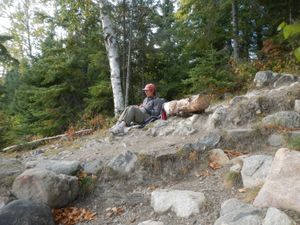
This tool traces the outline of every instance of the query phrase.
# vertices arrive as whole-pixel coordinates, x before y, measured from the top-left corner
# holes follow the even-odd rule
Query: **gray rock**
[[[264,125],[277,125],[289,128],[300,128],[300,113],[293,111],[282,111],[271,115],[266,116],[262,121]]]
[[[248,98],[244,96],[238,96],[234,97],[230,102],[229,101],[230,107],[235,107],[236,105],[237,104],[244,100],[247,100]]]
[[[219,218],[215,221],[214,225],[261,225],[262,221],[262,218],[260,210],[256,208],[249,204],[244,203],[236,199],[229,199],[223,203],[221,207],[220,218]]]
[[[208,156],[210,162],[214,162],[220,165],[221,166],[223,166],[229,162],[229,158],[228,157],[224,152],[222,149],[214,149],[209,151]]]
[[[163,189],[159,189],[152,192],[151,197],[151,205],[156,213],[164,213],[170,210],[174,212],[179,217],[183,217],[187,218],[191,216],[199,213],[199,208],[204,205],[206,199],[203,193],[199,192],[188,191],[172,190]]]
[[[15,178],[24,171],[24,167],[21,162],[15,159],[10,159],[0,158],[0,186],[10,187],[12,184]]]
[[[250,142],[254,142],[253,141],[251,137],[255,136],[252,134],[256,131],[254,129],[248,128],[239,128],[235,129],[231,129],[227,130],[227,138],[230,139],[235,142],[240,143],[244,142],[245,140],[246,139],[250,139]]]
[[[10,200],[9,197],[5,196],[0,196],[0,209],[4,207],[9,201]]]
[[[39,161],[33,161],[27,162],[25,166],[26,168],[27,169],[32,168],[34,167],[39,169],[43,169],[55,172],[55,173],[59,174],[74,175],[79,171],[80,167],[80,162],[78,161],[73,161],[55,160],[43,160]]]
[[[257,87],[261,87],[270,85],[274,80],[275,76],[272,71],[260,71],[258,72],[257,72],[255,76],[254,83],[256,86]]]
[[[283,135],[277,134],[273,134],[268,138],[268,142],[270,146],[275,147],[283,146],[285,142]]]
[[[221,105],[219,105],[209,117],[207,121],[206,126],[209,129],[214,129],[218,127],[222,126],[228,113],[228,109],[225,107]]]
[[[273,207],[283,209],[290,209],[295,211],[300,212],[300,172],[300,152],[296,151],[292,151],[285,148],[281,148],[276,152],[275,157],[272,164],[271,170],[263,186],[260,190],[257,196],[254,201],[253,205],[260,207]]]
[[[42,169],[29,169],[24,172],[16,178],[13,184],[12,193],[19,199],[29,199],[34,201],[41,202],[45,203],[51,207],[63,207],[75,200],[78,194],[78,189],[79,189],[77,177],[68,176],[63,174],[57,174],[51,171],[46,170]]]
[[[137,157],[133,152],[129,151],[124,151],[124,152],[116,156],[112,159],[110,161],[108,164],[108,167],[112,169],[112,170],[121,174],[126,175],[132,172],[135,168],[137,160]]]
[[[94,159],[96,160],[88,161],[84,164],[84,168],[83,166],[85,172],[89,174],[99,175],[98,174],[103,170],[104,166],[104,162],[100,159]]]
[[[144,222],[137,224],[140,225],[164,225],[164,223],[159,221],[147,220],[149,221],[144,221]]]
[[[221,139],[221,135],[218,133],[220,132],[214,131],[216,132],[211,132],[209,133],[205,136],[199,139],[197,142],[193,143],[186,144],[183,146],[183,150],[190,151],[190,150],[203,151],[215,148],[220,141]]]
[[[243,166],[241,172],[244,187],[248,188],[255,187],[261,185],[265,182],[266,178],[270,171],[273,158],[272,156],[260,155],[255,155],[243,159]]]
[[[263,225],[296,225],[295,221],[294,221],[290,218],[283,212],[275,208],[271,208],[273,207],[269,208],[262,224]]]
[[[17,200],[10,203],[4,207],[0,210],[0,224],[5,225],[55,225],[51,211],[51,209],[46,205],[42,203],[38,203],[28,200]]]
[[[280,76],[279,76],[277,80],[274,82],[273,87],[277,88],[278,87],[283,86],[287,86],[297,81],[297,77],[293,75],[288,74],[284,74]]]
[[[242,169],[242,166],[240,164],[236,164],[230,167],[230,172],[240,173]]]
[[[300,113],[300,101],[298,98],[296,101],[295,99],[295,103],[294,110],[299,113]]]

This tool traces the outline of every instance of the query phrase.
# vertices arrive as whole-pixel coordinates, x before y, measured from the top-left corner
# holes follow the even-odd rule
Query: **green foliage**
[[[300,42],[300,23],[289,24],[289,25],[284,22],[282,22],[278,27],[278,31],[282,31],[282,32],[284,39],[288,39],[291,40],[292,43],[299,46]],[[300,61],[300,47],[298,47],[294,49],[294,54],[297,60]]]
[[[300,149],[300,138],[289,138],[288,141],[288,145],[290,149],[297,150],[299,151]]]
[[[228,63],[229,61],[229,56],[224,52],[217,52],[214,50],[210,51],[206,51],[204,55],[198,58],[196,62],[196,66],[190,71],[188,79],[184,80],[184,84],[188,86],[190,93],[197,93],[201,92],[206,91],[213,93],[217,92],[218,93],[223,93],[232,90],[235,84],[234,74],[230,71],[231,67]]]

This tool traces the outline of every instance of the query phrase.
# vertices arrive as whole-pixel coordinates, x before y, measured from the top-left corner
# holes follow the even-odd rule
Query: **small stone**
[[[271,145],[269,146],[276,147],[282,146],[285,142],[283,135],[276,134],[272,134],[268,139],[268,143]]]
[[[224,152],[222,149],[214,149],[209,151],[209,160],[210,162],[214,162],[221,166],[223,166],[229,162],[229,158],[228,157]]]

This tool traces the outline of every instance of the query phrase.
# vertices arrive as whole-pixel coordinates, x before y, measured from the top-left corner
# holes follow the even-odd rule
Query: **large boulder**
[[[15,179],[12,190],[13,194],[19,199],[29,199],[37,202],[41,202],[45,203],[51,207],[63,207],[71,202],[77,198],[79,186],[77,177],[70,176],[62,174],[57,174],[51,171],[46,170],[42,169],[29,169],[24,172]]]
[[[262,155],[255,155],[253,156],[247,157],[243,159],[243,166],[241,171],[242,179],[244,187],[249,188],[255,187],[258,186],[263,185],[266,179],[266,178],[270,171],[273,158],[272,156]]]
[[[187,218],[192,215],[200,212],[199,208],[204,205],[206,199],[203,193],[199,192],[187,191],[175,190],[159,189],[152,192],[151,197],[151,205],[156,213],[164,213],[170,210],[174,212],[179,217],[183,217]]]
[[[269,114],[281,111],[289,111],[294,110],[294,105],[295,100],[300,98],[300,82],[296,82],[290,85],[270,90],[255,90],[248,93],[244,96],[246,98],[241,98],[234,104],[230,104],[227,110],[226,115],[222,122],[222,127],[231,128],[238,126],[244,126],[250,123],[257,122],[261,119],[261,115],[269,115]]]
[[[292,151],[285,148],[280,148],[277,152],[273,161],[272,165],[271,170],[267,178],[265,183],[259,192],[257,196],[254,201],[254,206],[265,207],[274,207],[284,209],[291,209],[300,212],[300,172],[300,152],[296,151]]]
[[[261,225],[263,218],[260,210],[256,208],[249,204],[244,203],[236,199],[229,199],[222,204],[221,208],[220,217],[215,221],[214,225]]]
[[[0,210],[0,224],[3,225],[55,225],[52,215],[51,210],[48,206],[40,202],[39,203],[28,200],[23,199],[21,200],[17,200],[10,203],[4,207]]]
[[[264,125],[276,125],[285,127],[290,128],[300,128],[300,113],[293,111],[280,111],[282,112],[278,112],[271,115],[266,116],[262,121]]]
[[[115,172],[122,175],[127,175],[129,174],[135,169],[137,161],[137,157],[133,152],[129,151],[125,151],[123,152],[111,159],[107,166]]]
[[[0,186],[5,187],[10,187],[12,184],[15,178],[24,171],[24,167],[21,162],[15,159],[10,159],[0,158]]]
[[[296,225],[295,221],[294,221],[283,212],[275,208],[271,208],[273,207],[269,208],[262,224],[263,225]]]
[[[27,169],[35,167],[36,168],[49,170],[54,172],[58,174],[74,175],[79,171],[80,167],[80,163],[79,161],[75,161],[57,160],[43,160],[39,161],[35,161],[27,162],[25,166],[26,168]]]
[[[275,79],[276,75],[277,74],[275,74],[271,71],[260,71],[258,72],[257,72],[255,76],[254,83],[256,86],[257,87],[261,87],[270,85]]]

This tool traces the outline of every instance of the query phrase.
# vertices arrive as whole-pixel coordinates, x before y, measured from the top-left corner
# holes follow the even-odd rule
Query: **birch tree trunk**
[[[103,30],[106,50],[107,52],[110,67],[111,81],[112,89],[113,93],[114,105],[114,109],[115,117],[117,117],[123,111],[124,107],[124,103],[121,84],[120,70],[119,61],[118,49],[116,41],[115,35],[109,15],[107,10],[108,8],[108,4],[109,4],[107,0],[99,0],[100,9],[101,15],[101,19]]]
[[[235,62],[239,61],[240,57],[239,52],[239,47],[238,38],[239,34],[238,27],[238,5],[237,0],[232,0],[232,19],[233,37],[233,54],[234,60]]]

